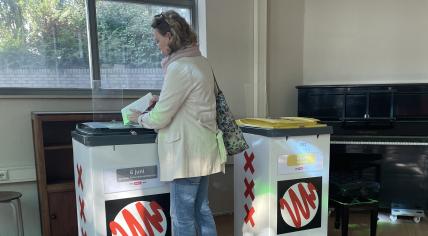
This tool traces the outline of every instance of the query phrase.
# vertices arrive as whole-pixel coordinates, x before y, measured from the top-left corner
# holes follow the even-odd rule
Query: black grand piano
[[[298,92],[298,115],[304,117],[311,117],[316,118],[333,127],[333,133],[331,137],[331,165],[340,164],[346,164],[346,158],[352,157],[361,159],[361,161],[378,161],[380,167],[379,178],[381,187],[380,204],[382,208],[391,209],[391,219],[395,220],[397,215],[412,215],[417,222],[423,211],[428,209],[428,84],[380,84],[376,85],[333,85],[311,86],[297,86]]]

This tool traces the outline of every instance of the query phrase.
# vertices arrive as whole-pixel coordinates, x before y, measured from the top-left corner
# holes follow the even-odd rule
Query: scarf
[[[165,74],[167,70],[167,67],[173,62],[183,57],[194,57],[201,56],[201,53],[199,49],[198,45],[192,45],[188,46],[178,50],[175,52],[163,58],[161,62],[162,69],[164,73]]]

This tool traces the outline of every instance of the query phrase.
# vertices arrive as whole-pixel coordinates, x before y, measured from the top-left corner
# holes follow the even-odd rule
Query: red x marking
[[[250,221],[252,227],[256,226],[255,225],[254,219],[252,218],[252,214],[253,215],[255,211],[254,207],[251,207],[251,209],[248,208],[247,204],[245,204],[246,216],[244,219],[245,223],[249,223],[247,222]]]
[[[254,174],[254,170],[255,171],[252,163],[255,157],[254,158],[254,153],[250,153],[252,154],[250,155],[249,156],[247,152],[244,153],[245,158],[245,162],[244,169],[246,172],[249,168],[252,174]]]
[[[84,228],[81,228],[81,235],[83,236],[87,236],[86,230],[85,232],[83,229]]]
[[[249,195],[253,201],[255,198],[253,191],[254,185],[255,185],[253,180],[251,180],[250,184],[247,179],[246,177],[244,180],[246,189],[244,194],[246,199],[247,198],[248,198]]]
[[[86,224],[86,219],[84,211],[85,205],[84,200],[80,198],[80,197],[79,195],[80,210],[80,215],[81,219],[83,219]]]
[[[78,179],[78,186],[81,187],[82,192],[83,190],[83,185],[82,176],[83,170],[81,164],[80,167],[78,163],[77,165]]]

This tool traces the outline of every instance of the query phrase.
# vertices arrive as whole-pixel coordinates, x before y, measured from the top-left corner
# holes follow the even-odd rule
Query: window
[[[24,1],[12,0],[0,0],[0,87],[49,88],[90,88],[86,25],[85,16],[85,5],[84,0],[28,0]]]
[[[116,1],[98,1],[96,7],[99,56],[100,60],[101,88],[142,89],[161,89],[163,76],[160,64],[162,56],[154,41],[151,26],[153,16],[167,10],[175,10],[189,22],[191,17],[191,9],[180,7],[170,7],[158,5],[120,2]]]
[[[88,50],[88,38],[87,33],[85,0],[0,0],[0,88],[6,88],[91,89]],[[138,89],[157,90],[161,88],[163,75],[160,66],[161,56],[154,42],[150,25],[153,16],[167,10],[172,9],[180,13],[188,22],[192,22],[192,13],[194,9],[194,0],[133,0],[128,1],[106,0],[96,0],[96,12],[99,60],[94,61],[100,69],[101,89]]]

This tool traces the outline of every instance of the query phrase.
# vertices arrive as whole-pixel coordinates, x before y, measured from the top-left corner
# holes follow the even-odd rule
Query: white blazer
[[[160,177],[161,181],[170,181],[175,179],[210,175],[224,170],[225,166],[221,160],[216,137],[217,132],[216,115],[216,105],[214,91],[214,80],[211,67],[206,58],[199,56],[197,57],[183,57],[173,62],[168,66],[163,86],[160,95],[159,100],[153,109],[149,112],[139,117],[139,123],[147,128],[154,129],[158,129],[158,137],[157,137],[160,166]]]

